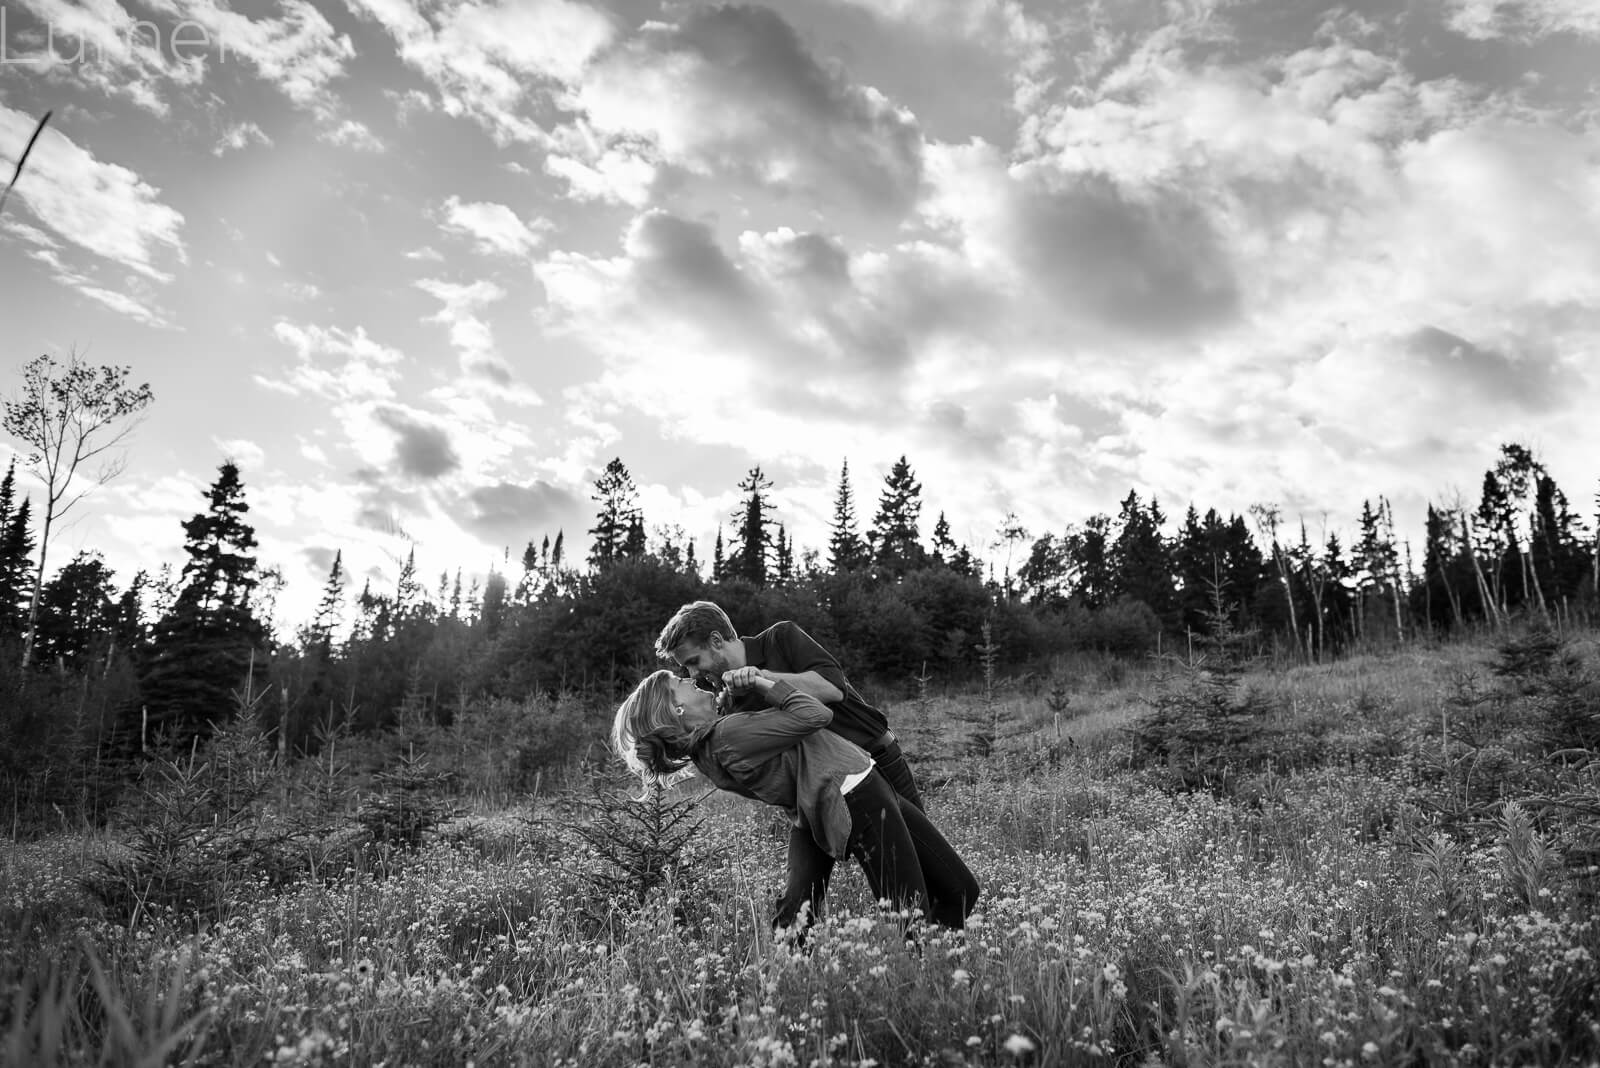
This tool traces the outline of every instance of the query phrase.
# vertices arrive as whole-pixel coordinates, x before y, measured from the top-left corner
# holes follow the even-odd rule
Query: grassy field
[[[1600,770],[1589,731],[1600,723],[1592,636],[1579,635],[1564,658],[1540,647],[1441,646],[1279,671],[1256,669],[1237,680],[1160,665],[1064,660],[1053,677],[892,703],[891,716],[927,789],[930,813],[982,881],[984,897],[966,932],[925,931],[913,948],[874,906],[853,866],[835,876],[828,917],[804,953],[772,940],[767,918],[783,872],[783,816],[690,782],[656,805],[628,808],[577,770],[508,806],[470,801],[450,819],[427,795],[423,771],[350,785],[335,760],[291,789],[242,757],[151,788],[120,830],[58,834],[1,847],[0,1058],[5,1064],[714,1065],[1027,1064],[1539,1065],[1600,1063]],[[678,856],[655,887],[653,860]],[[405,803],[373,808],[378,788]]]

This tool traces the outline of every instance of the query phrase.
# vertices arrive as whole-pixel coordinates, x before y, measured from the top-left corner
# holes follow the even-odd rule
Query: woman
[[[797,825],[808,829],[820,848],[836,859],[855,856],[866,875],[875,898],[917,910],[934,923],[961,928],[980,892],[976,879],[922,812],[897,794],[877,770],[865,750],[824,728],[832,718],[831,709],[785,682],[764,678],[757,667],[743,667],[723,674],[726,691],[752,688],[775,707],[758,712],[741,712],[719,717],[715,695],[665,669],[648,676],[618,708],[612,730],[613,749],[646,784],[671,781],[691,765],[717,787],[789,810]],[[820,915],[826,883],[817,888],[806,924]]]

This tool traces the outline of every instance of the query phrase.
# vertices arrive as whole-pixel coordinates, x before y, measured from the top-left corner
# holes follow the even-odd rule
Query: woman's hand
[[[772,681],[764,676],[760,668],[749,666],[723,672],[722,679],[725,688],[737,694],[743,694],[753,689],[763,694],[772,688]]]

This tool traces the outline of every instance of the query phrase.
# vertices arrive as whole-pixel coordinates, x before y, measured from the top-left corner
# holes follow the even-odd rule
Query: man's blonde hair
[[[655,643],[655,653],[662,660],[673,661],[672,651],[689,640],[703,646],[708,644],[711,635],[716,634],[729,641],[737,638],[737,632],[727,614],[714,602],[702,600],[683,605],[666,624]]]

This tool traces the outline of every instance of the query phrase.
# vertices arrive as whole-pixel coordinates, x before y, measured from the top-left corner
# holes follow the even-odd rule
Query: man
[[[780,621],[755,636],[740,637],[725,612],[713,602],[699,601],[682,606],[663,629],[655,644],[658,657],[671,662],[705,688],[716,686],[725,672],[747,667],[758,668],[762,678],[786,682],[820,700],[834,712],[829,729],[866,750],[877,768],[900,795],[921,811],[924,807],[908,765],[883,712],[865,701],[848,681],[836,659],[792,621]],[[804,828],[791,827],[788,852],[788,884],[778,906],[775,926],[786,928],[792,925],[804,906],[810,905],[805,926],[818,917],[834,862]],[[752,687],[733,694],[737,711],[752,711],[766,706]]]

